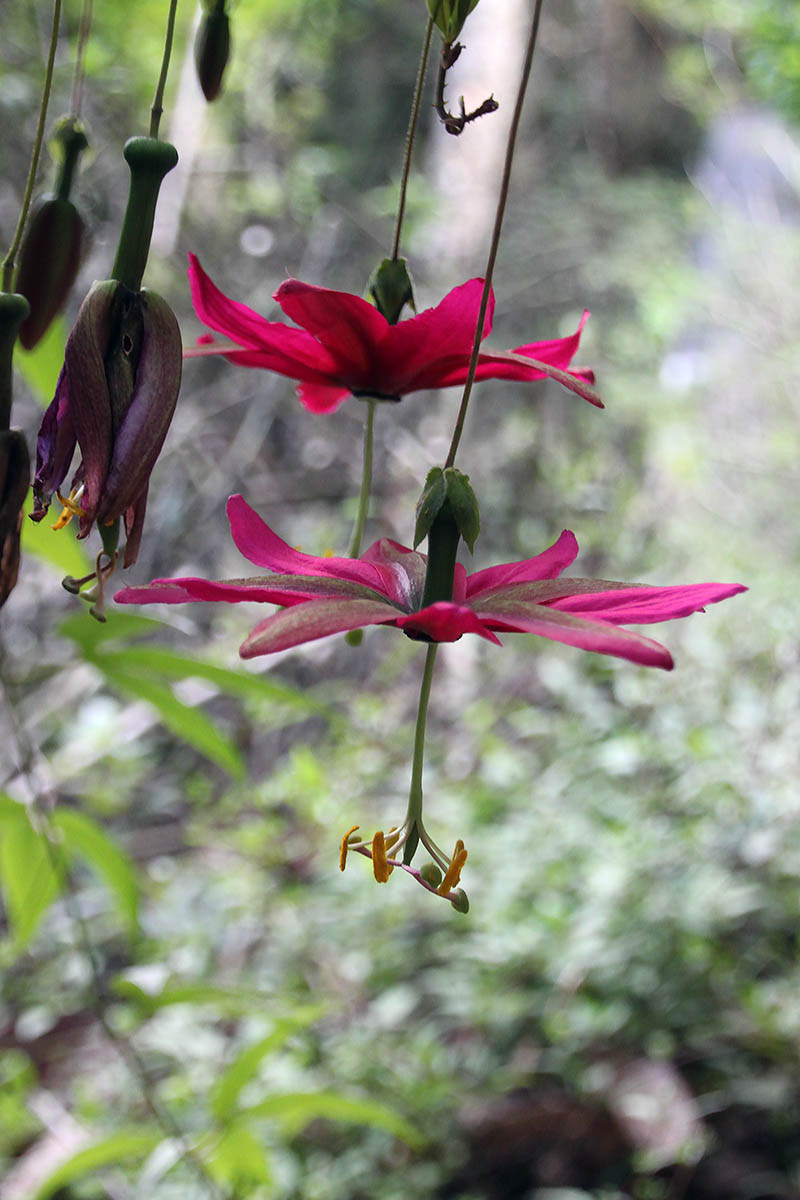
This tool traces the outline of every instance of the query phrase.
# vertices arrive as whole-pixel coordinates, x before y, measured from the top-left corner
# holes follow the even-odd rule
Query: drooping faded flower
[[[188,350],[187,356],[219,354],[240,365],[269,370],[299,381],[298,396],[305,407],[316,414],[335,410],[350,396],[395,402],[417,390],[442,388],[466,382],[484,280],[473,279],[454,289],[435,307],[392,325],[372,304],[358,296],[287,279],[273,296],[283,311],[300,328],[268,320],[246,306],[225,296],[204,272],[196,256],[189,255],[189,273],[194,310],[201,321],[239,346],[210,343]],[[598,407],[603,404],[590,385],[595,379],[590,369],[570,369],[588,313],[584,314],[575,333],[568,337],[523,345],[512,351],[480,353],[475,379],[538,380],[550,376]],[[492,294],[484,326],[483,339],[491,333],[494,299]]]
[[[114,598],[121,603],[181,603],[189,601],[261,602],[284,607],[260,622],[239,649],[243,659],[272,653],[329,635],[373,625],[392,625],[416,640],[450,643],[471,632],[499,645],[498,633],[531,633],[586,650],[611,655],[643,665],[671,669],[674,663],[667,649],[655,641],[621,626],[652,623],[684,617],[747,589],[740,584],[710,583],[661,587],[561,576],[579,553],[575,535],[565,530],[552,547],[531,559],[490,567],[468,576],[461,564],[456,564],[452,599],[421,607],[428,557],[386,538],[377,541],[358,559],[316,557],[301,553],[280,539],[239,495],[231,497],[227,510],[234,542],[245,557],[270,573],[261,577],[220,581],[186,578],[157,580],[148,586],[122,589]]]
[[[141,538],[149,479],[172,419],[180,385],[182,360],[180,330],[171,309],[161,297],[147,290],[133,291],[114,279],[95,283],[83,303],[65,349],[65,360],[53,401],[45,413],[38,435],[33,520],[43,519],[55,492],[65,508],[58,525],[65,524],[74,514],[80,521],[79,538],[87,537],[95,522],[104,527],[123,517],[126,531],[125,567],[136,561]],[[65,499],[59,491],[69,471],[77,444],[82,458],[71,480],[69,497]]]

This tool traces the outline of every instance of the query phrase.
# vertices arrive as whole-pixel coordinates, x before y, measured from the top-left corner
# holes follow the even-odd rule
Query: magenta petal
[[[200,320],[244,347],[244,351],[231,351],[229,357],[240,365],[268,369],[291,378],[326,383],[337,365],[315,338],[302,330],[294,329],[279,322],[271,322],[248,307],[225,296],[204,272],[196,256],[189,254],[189,276],[194,309]],[[205,345],[196,351],[188,350],[187,357],[196,354],[225,353],[226,348]]]
[[[555,578],[574,561],[578,553],[577,540],[571,531],[565,530],[551,547],[537,556],[527,560],[504,564],[482,570],[467,577],[466,598],[474,600],[484,594],[499,588],[516,583]]]
[[[290,318],[316,338],[334,358],[343,381],[357,388],[372,386],[380,390],[380,371],[377,349],[390,326],[373,305],[357,296],[288,279],[282,283],[274,295],[276,301]]]
[[[227,502],[227,512],[234,541],[240,552],[254,564],[274,572],[349,580],[360,583],[384,595],[383,574],[374,566],[357,559],[311,556],[295,550],[274,533],[240,495],[234,495]]]
[[[297,393],[301,403],[307,410],[313,413],[326,413],[334,411],[351,395],[349,390],[333,384],[307,383],[299,384]]]
[[[76,435],[70,412],[68,388],[65,370],[62,368],[57,384],[54,398],[46,410],[38,433],[36,471],[33,485],[35,502],[32,518],[38,522],[46,513],[53,493],[60,489],[69,469],[76,445]]]
[[[470,608],[449,602],[440,601],[417,612],[397,618],[396,625],[403,630],[425,633],[433,642],[454,642],[466,633],[475,633],[496,645],[501,645],[500,641],[474,611]]]
[[[461,364],[465,377],[474,339],[484,281],[477,277],[451,290],[438,305],[390,328],[381,348],[386,390],[400,394],[422,388],[446,386],[439,380]],[[491,331],[494,308],[494,293],[490,292],[489,302],[481,338],[487,337]]]
[[[120,603],[180,603],[192,601],[255,602],[289,606],[315,599],[325,599],[333,602],[359,600],[379,601],[380,597],[372,590],[347,580],[291,575],[271,575],[256,578],[213,581],[195,577],[156,580],[147,587],[123,589],[117,596]]]
[[[577,352],[582,331],[590,315],[589,311],[585,310],[574,334],[564,338],[541,341],[528,344],[515,348],[513,352],[528,357],[534,358],[560,368],[566,369]]]
[[[427,557],[388,538],[383,538],[371,545],[361,557],[361,561],[372,564],[380,571],[384,584],[382,591],[391,601],[409,612],[418,608],[423,592],[427,566]]]
[[[652,623],[684,617],[702,610],[706,604],[716,603],[748,589],[739,584],[702,583],[704,584],[658,587],[643,586],[563,597],[552,601],[548,606],[562,612],[591,614],[593,618],[615,624],[633,624]]]
[[[494,604],[490,598],[485,606],[476,605],[480,619],[493,630],[533,633],[548,639],[593,652],[615,656],[642,665],[671,670],[674,664],[668,650],[654,640],[600,621],[590,621],[542,606],[522,603]]]
[[[323,600],[302,603],[276,613],[259,624],[240,647],[240,656],[246,659],[283,650],[333,634],[371,625],[393,623],[398,611],[391,605],[379,601],[346,599],[341,601]]]

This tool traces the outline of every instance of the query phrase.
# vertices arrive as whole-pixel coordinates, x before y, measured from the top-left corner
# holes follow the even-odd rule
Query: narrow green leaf
[[[79,578],[93,569],[88,555],[83,548],[83,543],[77,542],[73,531],[74,523],[62,531],[54,531],[51,526],[60,512],[60,505],[55,501],[53,521],[47,518],[37,523],[30,520],[28,515],[32,510],[32,493],[29,492],[24,508],[25,514],[22,524],[21,543],[23,554],[29,554],[47,563],[55,569],[61,577],[71,575]]]
[[[188,706],[178,699],[169,687],[153,679],[119,667],[111,655],[103,655],[90,659],[103,673],[111,686],[120,692],[135,699],[145,701],[155,708],[164,724],[170,731],[235,777],[240,779],[244,774],[244,763],[238,750],[230,738],[220,732],[209,717],[199,709]]]
[[[314,1120],[321,1118],[366,1126],[383,1130],[413,1146],[422,1144],[424,1139],[417,1129],[394,1111],[372,1100],[349,1097],[333,1091],[323,1090],[309,1093],[296,1092],[273,1095],[262,1101],[241,1111],[241,1115],[250,1118],[272,1118],[278,1121],[288,1136],[294,1136]]]
[[[86,815],[73,809],[61,808],[55,811],[52,818],[54,826],[62,833],[65,848],[85,860],[105,881],[116,902],[120,915],[133,933],[138,929],[138,889],[134,867],[130,859],[98,824]]]
[[[46,1200],[67,1185],[103,1167],[117,1165],[121,1159],[142,1158],[163,1140],[163,1133],[155,1131],[130,1130],[119,1132],[79,1151],[65,1162],[59,1165],[38,1188],[30,1200]]]
[[[266,1008],[274,1003],[274,997],[263,992],[253,989],[217,986],[200,983],[168,984],[159,992],[151,993],[144,990],[133,981],[120,975],[114,982],[114,991],[120,997],[133,1003],[148,1016],[159,1009],[178,1004],[209,1005],[223,1012],[235,1014],[251,1012],[263,1013]],[[319,1012],[315,1007],[308,1023],[317,1018]]]
[[[241,1090],[256,1074],[264,1058],[281,1048],[292,1034],[309,1025],[322,1014],[322,1007],[315,1007],[277,1021],[272,1031],[261,1040],[247,1047],[237,1056],[218,1081],[211,1096],[211,1110],[215,1119],[220,1122],[226,1121],[235,1111]]]
[[[0,820],[0,885],[15,949],[20,950],[26,947],[34,935],[42,917],[61,890],[62,883],[61,872],[57,870],[56,851],[47,844],[44,836],[34,829],[23,805],[14,803],[4,796]]]
[[[134,638],[150,633],[161,632],[169,628],[164,622],[136,614],[124,612],[111,607],[107,612],[107,620],[104,624],[91,619],[87,621],[85,612],[77,612],[63,620],[59,627],[60,634],[74,641],[82,648],[93,652],[100,644],[125,638]]]
[[[226,1129],[209,1159],[209,1166],[218,1181],[233,1185],[238,1194],[243,1194],[243,1187],[271,1183],[272,1179],[268,1158],[261,1140],[246,1126],[237,1123]]]

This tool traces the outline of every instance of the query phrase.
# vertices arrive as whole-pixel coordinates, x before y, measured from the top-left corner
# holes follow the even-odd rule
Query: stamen
[[[354,832],[359,829],[359,825],[355,825],[347,831],[342,840],[340,850],[339,867],[340,871],[345,871],[349,843],[349,839]]]
[[[82,484],[79,488],[72,490],[68,498],[64,497],[58,490],[56,494],[63,507],[62,512],[54,525],[52,526],[53,530],[59,530],[68,525],[73,516],[86,517],[85,511],[80,507],[78,503],[86,486]]]
[[[373,837],[372,846],[372,854],[373,870],[376,881],[380,883],[386,883],[394,868],[388,861],[386,851],[384,835],[382,831],[377,831]]]
[[[462,840],[458,839],[448,868],[443,880],[437,889],[437,895],[444,896],[449,892],[459,883],[462,869],[468,857],[468,853]]]

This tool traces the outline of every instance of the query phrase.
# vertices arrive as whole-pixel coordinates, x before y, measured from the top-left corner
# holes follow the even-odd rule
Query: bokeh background
[[[654,583],[742,580],[749,594],[658,632],[678,664],[668,675],[513,634],[502,651],[469,638],[440,652],[430,715],[424,791],[438,841],[467,841],[470,914],[464,918],[396,874],[380,888],[361,858],[337,871],[338,842],[347,827],[386,828],[404,812],[422,651],[392,631],[371,630],[358,650],[336,638],[242,667],[236,648],[259,614],[239,606],[115,612],[102,628],[58,584],[64,572],[81,573],[72,534],[26,525],[20,583],[4,610],[0,875],[7,925],[0,951],[0,1195],[178,1199],[209,1194],[177,1142],[157,1126],[140,1087],[179,1123],[225,1196],[290,1200],[584,1200],[781,1200],[800,1193],[798,940],[800,667],[797,638],[800,189],[800,20],[793,0],[569,0],[545,9],[496,276],[495,346],[567,334],[590,307],[579,359],[595,367],[607,410],[598,413],[554,384],[478,386],[459,457],[482,503],[476,566],[538,553],[568,526],[580,540],[582,573]],[[203,331],[191,311],[184,262],[192,249],[223,291],[275,317],[271,294],[286,274],[357,293],[389,247],[406,122],[426,11],[421,0],[242,0],[232,7],[233,52],[222,99],[205,107],[194,79],[190,40],[199,15],[181,5],[162,132],[177,144],[182,163],[164,188],[147,281],[174,305],[187,343]],[[358,487],[363,410],[355,399],[328,418],[304,412],[289,381],[208,359],[187,361],[178,413],[151,483],[148,526],[132,583],[168,574],[242,575],[223,514],[226,496],[239,490],[288,541],[316,553],[346,545]],[[482,0],[466,25],[448,96],[474,106],[493,91],[501,109],[453,140],[435,127],[429,77],[403,240],[422,308],[484,269],[502,151],[531,6],[520,0]],[[34,355],[19,355],[15,419],[33,438],[82,294],[109,270],[127,187],[122,141],[146,129],[167,5],[96,5],[83,102],[94,145],[76,192],[92,236],[66,320]],[[412,539],[414,504],[429,466],[444,457],[459,395],[417,393],[377,416],[376,489],[368,535]],[[34,130],[50,6],[4,0],[0,52],[0,230],[11,240]],[[55,803],[72,869],[59,879],[35,834],[20,832],[19,805]],[[78,10],[67,4],[50,115],[67,110]],[[97,1016],[138,1058],[119,1056]]]

